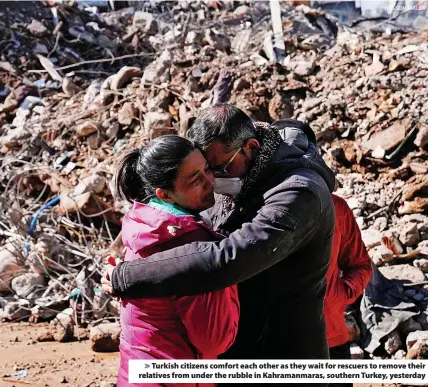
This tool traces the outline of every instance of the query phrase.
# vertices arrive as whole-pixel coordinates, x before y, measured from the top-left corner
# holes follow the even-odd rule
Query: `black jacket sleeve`
[[[112,284],[115,295],[128,298],[180,295],[190,295],[218,290],[243,281],[259,273],[286,258],[313,238],[320,226],[321,203],[317,194],[306,188],[293,188],[274,193],[265,199],[265,203],[251,223],[244,223],[241,228],[230,234],[228,238],[214,242],[196,242],[156,254],[144,259],[119,264],[114,270],[112,276]]]

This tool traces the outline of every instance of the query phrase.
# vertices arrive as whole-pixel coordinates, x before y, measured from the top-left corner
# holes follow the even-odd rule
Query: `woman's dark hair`
[[[137,201],[141,202],[150,195],[154,195],[156,188],[167,189],[173,189],[173,184],[177,176],[177,172],[183,161],[195,148],[192,142],[187,139],[174,135],[166,135],[157,138],[151,141],[145,146],[135,150],[124,156],[119,165],[115,181],[116,190],[120,198],[130,202]]]

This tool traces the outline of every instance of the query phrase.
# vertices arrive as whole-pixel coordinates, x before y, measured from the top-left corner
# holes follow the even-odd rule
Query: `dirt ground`
[[[18,387],[27,385],[33,387],[58,387],[62,385],[73,387],[109,387],[114,385],[119,364],[119,353],[102,354],[91,351],[88,340],[67,343],[49,342],[37,342],[36,339],[38,335],[47,329],[48,324],[11,323],[5,324],[0,323],[0,387]],[[355,384],[354,387],[392,387],[395,385],[383,384]],[[26,370],[27,376],[19,378],[19,374],[24,374]]]
[[[102,354],[91,351],[89,341],[77,341],[68,343],[48,342],[35,342],[37,335],[46,330],[47,324],[38,324],[20,323],[4,324],[0,323],[0,387],[22,386],[27,385],[33,387],[46,386],[99,387],[103,381],[115,383],[119,361],[119,353]],[[28,375],[21,378],[12,375],[17,375],[26,371]],[[103,386],[111,386],[103,382]]]

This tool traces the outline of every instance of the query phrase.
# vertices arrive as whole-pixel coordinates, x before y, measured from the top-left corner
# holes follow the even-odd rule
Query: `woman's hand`
[[[108,264],[105,266],[103,278],[102,276],[101,281],[102,288],[104,292],[110,295],[113,295],[113,289],[111,283],[111,279],[112,273],[114,269],[121,260],[118,258],[114,258],[113,256],[109,256],[107,260]]]

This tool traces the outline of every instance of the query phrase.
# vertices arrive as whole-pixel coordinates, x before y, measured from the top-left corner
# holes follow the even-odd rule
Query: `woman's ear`
[[[176,202],[169,196],[168,192],[162,189],[158,188],[157,188],[155,192],[156,196],[161,200],[168,203],[173,204]]]
[[[257,139],[251,138],[253,139],[249,139],[242,148],[245,155],[251,159],[254,159],[257,155],[260,149],[260,144]]]

